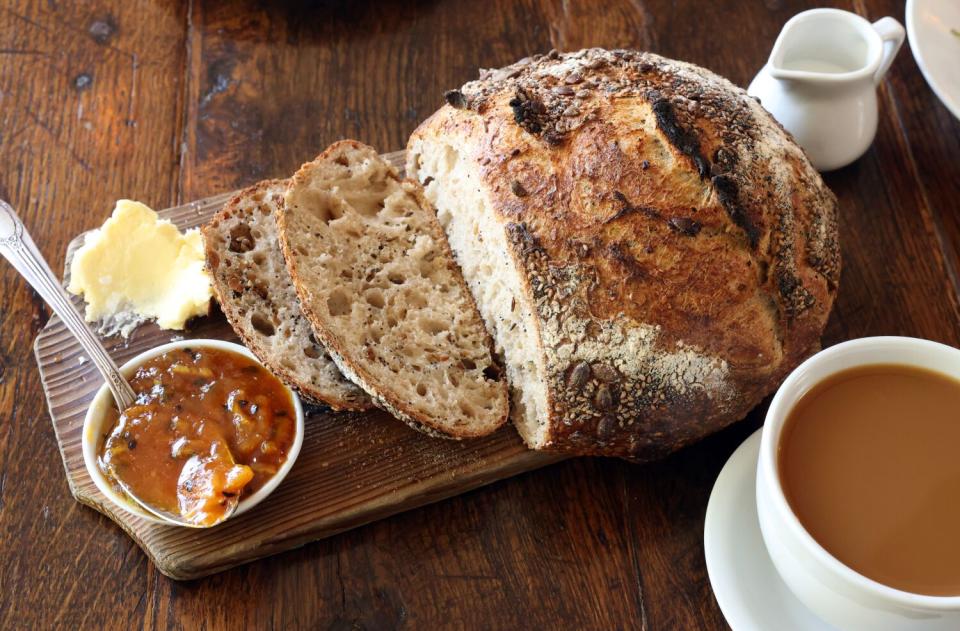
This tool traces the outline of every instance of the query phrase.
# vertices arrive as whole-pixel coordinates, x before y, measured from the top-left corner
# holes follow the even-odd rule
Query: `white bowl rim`
[[[804,391],[788,400],[785,393],[794,388],[801,377],[813,367],[834,360],[840,355],[853,349],[885,347],[890,350],[910,349],[938,353],[954,354],[960,362],[960,349],[925,339],[896,336],[875,336],[855,339],[840,343],[816,353],[797,367],[780,386],[769,407],[765,420],[758,467],[760,475],[765,477],[772,490],[773,508],[780,519],[817,563],[841,578],[883,599],[905,607],[925,610],[952,611],[960,609],[960,596],[936,596],[913,593],[888,586],[860,574],[841,562],[818,543],[802,525],[787,503],[777,471],[776,455],[780,434],[788,413]],[[944,375],[942,370],[916,362],[902,362],[865,361],[852,365],[829,369],[819,382],[831,375],[853,367],[889,363],[921,366]]]
[[[153,523],[167,525],[172,524],[148,513],[115,491],[97,465],[97,441],[93,440],[99,433],[93,431],[94,413],[104,407],[104,403],[113,399],[105,382],[95,394],[88,408],[83,421],[81,446],[85,466],[97,489],[115,505],[127,512]],[[251,509],[262,501],[282,482],[296,461],[303,443],[304,425],[304,414],[301,402],[295,391],[283,384],[293,403],[296,417],[294,441],[285,461],[277,471],[259,490],[240,501],[231,519]],[[186,348],[212,348],[234,352],[253,360],[263,368],[263,364],[251,351],[242,345],[221,340],[197,338],[173,341],[149,349],[133,357],[120,367],[121,373],[127,376],[143,363],[168,351]]]

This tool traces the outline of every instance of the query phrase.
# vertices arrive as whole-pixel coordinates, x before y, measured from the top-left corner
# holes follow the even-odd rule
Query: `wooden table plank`
[[[71,236],[100,223],[118,197],[133,195],[161,207],[171,202],[176,190],[186,19],[184,7],[177,2],[137,4],[121,2],[54,3],[6,1],[0,9],[0,195],[16,207],[47,258],[58,267]],[[69,495],[34,365],[27,351],[47,316],[42,303],[5,263],[0,268],[0,441],[0,629],[78,627],[110,623],[118,626],[139,627],[155,574],[136,546],[105,518],[78,505]]]
[[[498,66],[533,52],[591,45],[640,47],[705,65],[744,86],[763,62],[783,22],[812,3],[788,0],[774,2],[610,1],[601,12],[586,0],[380,2],[266,3],[243,0],[181,4],[98,2],[80,7],[24,0],[0,10],[0,48],[20,52],[0,54],[0,193],[22,210],[50,260],[59,260],[70,236],[101,221],[115,197],[134,196],[158,207],[235,188],[263,177],[285,175],[337,137],[353,136],[388,150],[400,148],[409,132],[438,105],[442,91],[474,77],[478,66]],[[532,627],[724,629],[706,577],[701,545],[703,513],[712,482],[729,453],[762,421],[763,405],[748,420],[657,464],[641,467],[597,458],[567,462],[201,581],[180,584],[159,577],[119,530],[69,498],[30,354],[31,339],[46,317],[37,300],[5,265],[0,268],[0,553],[0,628],[101,627],[317,628]],[[904,48],[881,92],[881,122],[876,144],[863,160],[826,178],[840,200],[844,270],[841,291],[824,343],[872,334],[908,334],[960,345],[956,273],[960,260],[960,219],[956,207],[960,145],[957,123],[934,98]],[[902,2],[843,0],[832,4],[875,18],[890,14],[902,20]]]

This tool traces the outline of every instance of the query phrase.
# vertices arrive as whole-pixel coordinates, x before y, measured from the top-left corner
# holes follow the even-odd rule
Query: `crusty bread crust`
[[[246,346],[275,374],[310,402],[327,405],[335,410],[368,410],[373,403],[362,390],[343,376],[325,350],[312,336],[309,324],[303,317],[277,241],[276,214],[288,185],[286,180],[267,180],[246,188],[228,201],[220,212],[202,228],[207,265],[215,295],[227,320]]]
[[[499,70],[483,71],[481,78],[447,94],[447,103],[413,133],[408,146],[408,174],[425,183],[428,197],[434,201],[445,185],[434,156],[450,146],[471,166],[490,214],[502,227],[519,277],[513,282],[533,316],[547,394],[546,431],[536,435],[517,423],[531,447],[644,460],[661,456],[743,417],[804,358],[817,348],[838,287],[840,269],[836,200],[793,139],[747,93],[707,70],[645,52],[592,50],[535,56]]]
[[[418,431],[437,437],[460,439],[487,435],[505,423],[508,415],[507,386],[491,356],[489,338],[440,227],[418,183],[403,179],[369,147],[355,141],[345,140],[332,145],[312,162],[305,164],[291,180],[286,202],[278,218],[281,245],[305,315],[343,373],[367,392],[382,407]],[[385,175],[384,181],[372,182],[361,190],[348,190],[352,180],[368,161],[379,161]],[[443,333],[412,330],[432,313],[437,317],[450,316],[449,322],[436,321]],[[403,303],[404,287],[412,287],[424,304]],[[415,260],[428,267],[393,278],[393,273],[407,272]],[[412,333],[409,340],[397,339],[395,329]],[[343,180],[331,179],[331,171],[343,171]],[[405,354],[417,355],[426,350],[424,362]],[[342,299],[336,314],[331,305]]]

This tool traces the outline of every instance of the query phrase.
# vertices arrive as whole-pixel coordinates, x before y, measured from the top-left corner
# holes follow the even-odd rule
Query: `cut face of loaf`
[[[320,343],[315,339],[309,323],[303,315],[279,246],[276,223],[276,215],[287,187],[287,181],[273,180],[259,183],[234,196],[203,229],[207,264],[218,301],[230,324],[246,345],[270,370],[307,399],[340,410],[362,410],[372,408],[372,402],[362,390],[344,377]]]
[[[351,140],[335,143],[314,161],[303,166],[291,182],[279,220],[281,242],[304,312],[342,370],[394,415],[421,431],[446,437],[463,438],[487,435],[505,422],[508,410],[507,388],[490,353],[490,339],[452,256],[442,230],[419,185],[404,180],[371,148]]]
[[[519,432],[529,446],[539,446],[544,443],[547,430],[547,396],[542,355],[535,318],[527,297],[521,290],[522,282],[507,242],[504,222],[494,213],[475,168],[452,144],[443,142],[415,144],[417,160],[416,175],[426,182],[426,195],[437,210],[437,217],[444,230],[487,327],[494,339],[495,351],[503,360],[511,390],[511,415]]]

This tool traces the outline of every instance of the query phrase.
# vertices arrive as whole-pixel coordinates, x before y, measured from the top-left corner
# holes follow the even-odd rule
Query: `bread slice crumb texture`
[[[490,340],[440,227],[418,184],[405,180],[370,147],[353,141],[340,141],[302,168],[292,179],[280,217],[281,242],[305,313],[341,369],[390,412],[417,429],[455,439],[488,434],[505,422],[508,407],[506,385],[490,353]]]
[[[276,375],[311,402],[326,404],[337,410],[364,410],[373,407],[372,401],[359,387],[344,377],[319,341],[315,338],[309,323],[301,312],[298,299],[281,253],[277,232],[276,216],[287,187],[287,180],[263,181],[244,190],[227,202],[224,207],[202,230],[207,264],[218,300],[228,321],[247,347]]]
[[[507,389],[499,368],[492,359],[490,339],[437,220],[419,185],[402,179],[372,148],[350,140],[333,144],[314,161],[303,166],[291,180],[279,218],[281,244],[304,312],[342,370],[390,412],[421,431],[454,439],[487,435],[505,422],[508,410]]]
[[[416,138],[409,147],[407,174],[425,183],[425,195],[436,209],[438,220],[446,234],[457,261],[495,343],[495,353],[501,358],[511,389],[511,415],[518,432],[530,448],[543,448],[548,436],[548,405],[544,363],[533,307],[521,289],[522,281],[509,247],[503,222],[498,219],[484,190],[480,173],[472,168],[471,161],[460,153],[452,143]]]

